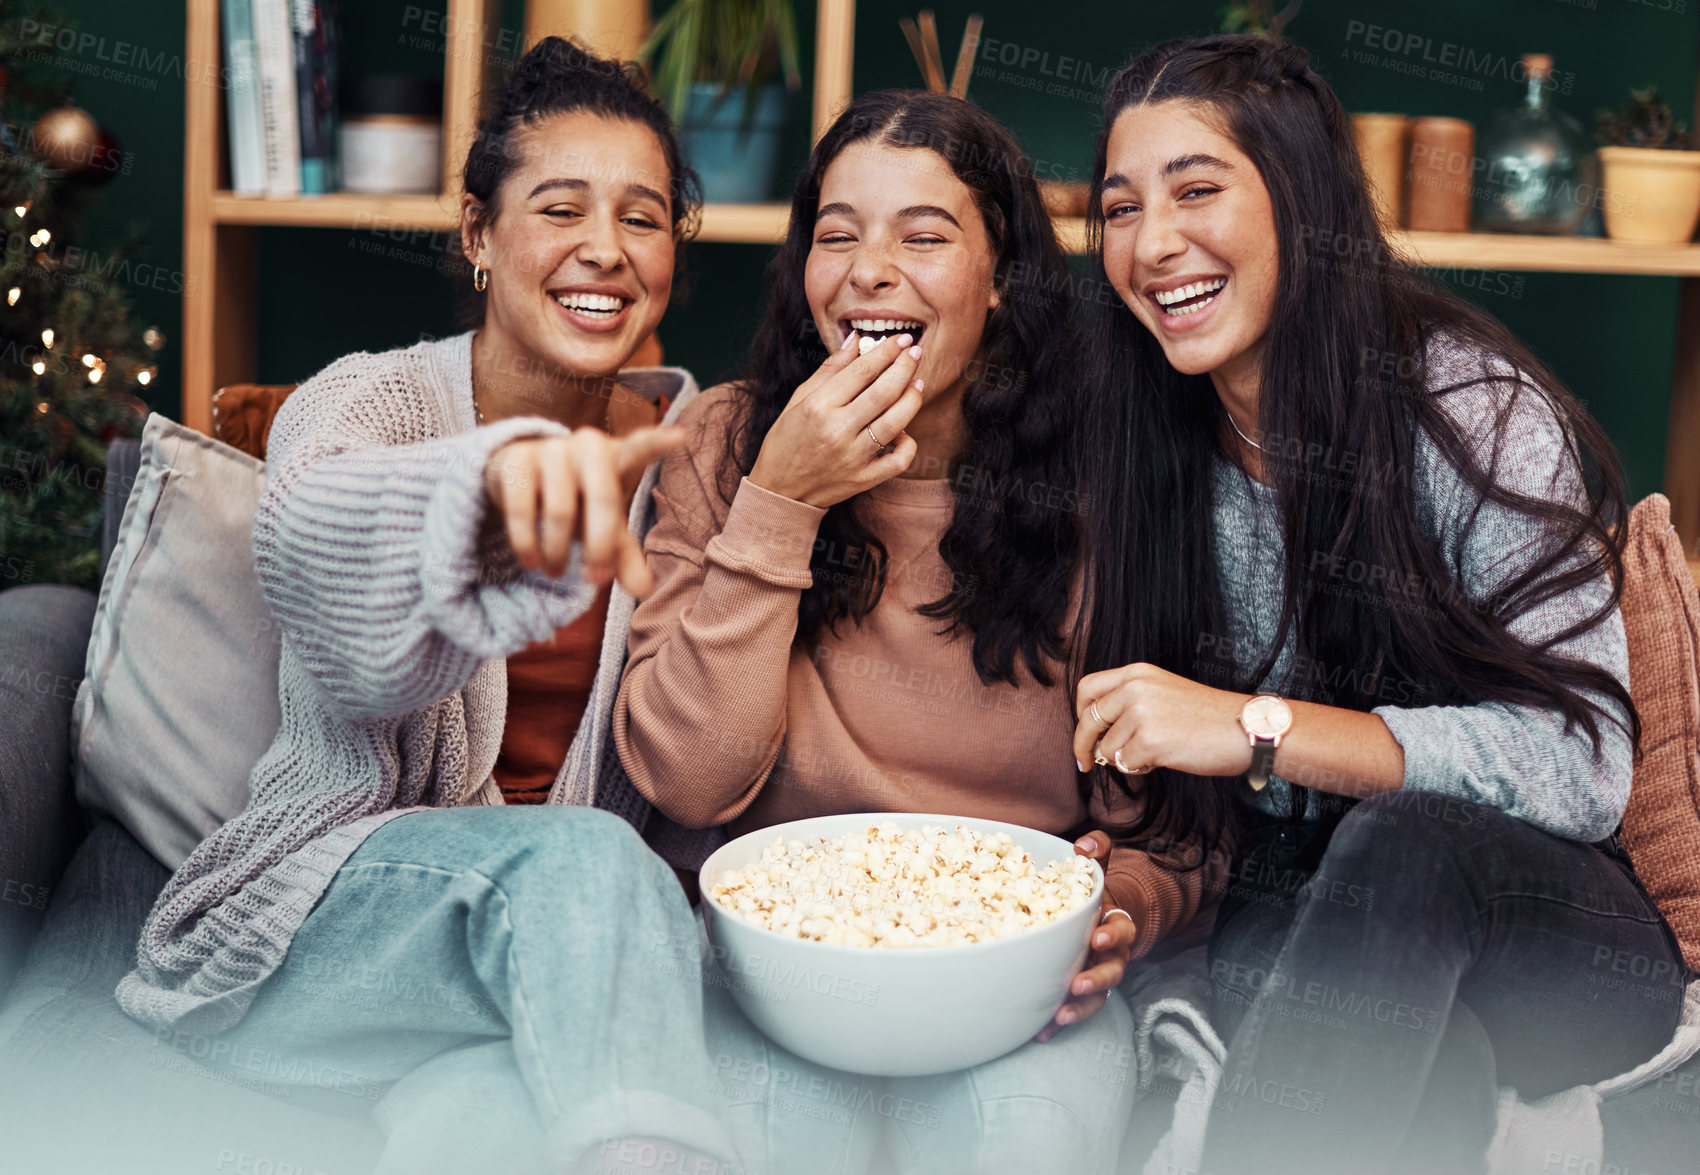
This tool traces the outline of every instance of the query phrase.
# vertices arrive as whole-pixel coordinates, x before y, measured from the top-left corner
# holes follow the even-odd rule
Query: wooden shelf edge
[[[1602,238],[1568,238],[1480,233],[1438,233],[1401,230],[1389,235],[1393,246],[1416,263],[1429,268],[1445,268],[1675,276],[1700,276],[1700,244],[1654,245],[1620,242]],[[1058,217],[1054,219],[1060,242],[1067,253],[1082,253],[1085,249],[1085,220],[1079,217]]]
[[[315,197],[277,198],[240,196],[228,191],[215,191],[211,197],[211,212],[215,223],[268,226],[451,230],[459,224],[458,206],[443,194],[378,195],[354,193],[333,193]]]
[[[1552,272],[1682,276],[1700,275],[1700,245],[1654,245],[1593,238],[1481,233],[1446,233],[1399,231],[1389,235],[1392,243],[1421,265],[1432,268],[1497,269]]]
[[[1417,264],[1431,268],[1446,268],[1667,276],[1700,276],[1700,244],[1666,246],[1618,242],[1600,238],[1562,238],[1480,233],[1438,233],[1398,231],[1389,236],[1394,248]],[[212,218],[221,224],[451,231],[458,223],[458,207],[447,194],[379,195],[336,193],[310,198],[276,199],[240,196],[220,190],[210,196]],[[758,204],[705,204],[697,240],[713,243],[777,244],[785,238],[790,205],[778,202]],[[1063,250],[1077,255],[1085,250],[1085,220],[1079,217],[1057,217],[1054,221]]]

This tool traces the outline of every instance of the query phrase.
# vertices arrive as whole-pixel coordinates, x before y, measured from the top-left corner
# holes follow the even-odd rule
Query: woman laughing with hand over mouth
[[[1106,865],[1108,896],[1090,956],[1040,1040],[971,1070],[934,1077],[862,1078],[825,1071],[764,1039],[718,986],[706,995],[710,1046],[717,1056],[858,1091],[840,1126],[768,1098],[760,1086],[727,1086],[727,1118],[756,1171],[863,1172],[879,1145],[906,1172],[1109,1172],[1131,1107],[1128,1009],[1113,989],[1133,952],[1143,953],[1199,908],[1200,874],[1177,878],[1138,850],[1113,849],[1099,828],[1115,815],[1088,797],[1067,751],[1073,724],[1066,639],[1078,596],[1080,549],[1071,434],[1077,409],[1067,269],[1026,161],[1007,132],[975,105],[942,95],[886,92],[859,97],[823,136],[797,184],[787,239],[769,270],[772,296],[743,381],[706,392],[683,417],[693,442],[664,460],[646,549],[658,587],[634,615],[630,664],[615,712],[615,743],[634,784],[674,821],[742,833],[807,816],[858,811],[933,812],[1019,823],[1066,836]],[[924,1108],[883,1118],[873,1107],[890,1104]]]

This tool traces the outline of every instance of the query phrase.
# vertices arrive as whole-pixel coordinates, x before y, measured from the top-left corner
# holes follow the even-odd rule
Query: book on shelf
[[[290,0],[300,140],[300,189],[303,194],[320,194],[336,190],[339,185],[336,144],[337,128],[337,32],[334,0]]]
[[[266,194],[273,197],[293,197],[300,193],[300,133],[296,91],[293,38],[288,0],[252,0],[254,35],[263,123]]]
[[[221,6],[224,58],[228,73],[226,96],[226,116],[232,189],[240,195],[257,196],[266,193],[264,127],[260,104],[254,43],[252,0],[222,0]]]

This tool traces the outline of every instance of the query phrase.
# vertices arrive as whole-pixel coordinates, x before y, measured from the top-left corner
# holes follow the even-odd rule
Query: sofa
[[[88,591],[58,586],[18,586],[0,593],[0,895],[0,1077],[0,1169],[11,1175],[79,1175],[96,1172],[237,1172],[243,1175],[356,1175],[370,1170],[383,1142],[368,1113],[302,1105],[302,1099],[230,1082],[195,1060],[209,1046],[205,1038],[158,1037],[120,1012],[112,990],[133,964],[141,924],[169,874],[121,825],[78,808],[71,778],[71,703],[82,676],[96,600]],[[116,441],[109,450],[102,560],[109,558],[140,454],[137,441]]]
[[[124,1017],[112,997],[117,980],[132,967],[140,925],[169,872],[119,824],[78,808],[71,775],[70,717],[95,611],[95,596],[75,588],[25,585],[0,591],[0,1170],[12,1175],[52,1175],[235,1172],[241,1175],[355,1175],[370,1170],[383,1144],[369,1102],[347,1097],[279,1096],[262,1081],[237,1082],[197,1063],[216,1042],[180,1034],[157,1035]],[[1543,1170],[1578,1175],[1691,1175],[1700,1170],[1700,1059],[1659,1083],[1606,1103],[1606,1165],[1582,1172],[1558,1153]],[[136,475],[140,449],[135,441],[117,441],[109,452],[103,559],[111,554],[126,495]]]

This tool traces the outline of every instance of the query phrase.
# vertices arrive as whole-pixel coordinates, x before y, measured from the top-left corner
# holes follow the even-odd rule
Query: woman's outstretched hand
[[[600,587],[614,577],[635,596],[644,597],[655,586],[640,545],[627,526],[629,500],[648,464],[685,443],[685,431],[678,428],[642,428],[618,439],[588,426],[566,436],[516,440],[501,446],[492,455],[485,470],[485,490],[492,507],[501,515],[509,544],[522,567],[557,578],[566,573],[573,541],[581,541],[584,576]]]
[[[885,339],[865,354],[858,354],[855,332],[795,393],[768,433],[748,478],[755,486],[824,509],[897,476],[908,468],[917,453],[917,444],[904,430],[922,405],[922,381],[915,378],[920,349],[907,334]]]
[[[1123,977],[1139,931],[1130,916],[1113,905],[1107,886],[1103,896],[1100,919],[1115,909],[1117,914],[1093,930],[1086,966],[1071,980],[1068,999],[1035,1039],[1045,1042],[1062,1027],[1082,1020],[1098,1012],[1107,1001],[1109,992]],[[1110,839],[1102,830],[1093,830],[1074,842],[1077,854],[1095,859],[1104,870],[1109,859]]]

